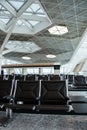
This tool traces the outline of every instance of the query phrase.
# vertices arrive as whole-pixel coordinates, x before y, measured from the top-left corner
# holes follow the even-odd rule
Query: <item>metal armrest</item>
[[[36,101],[37,99],[39,102],[40,98],[41,97],[36,97]]]
[[[5,99],[5,100],[10,102],[11,103],[15,102],[14,101],[14,100],[13,96],[12,96],[6,95],[8,96],[4,96],[3,99]]]
[[[1,109],[4,108],[4,104],[0,104],[0,107]]]

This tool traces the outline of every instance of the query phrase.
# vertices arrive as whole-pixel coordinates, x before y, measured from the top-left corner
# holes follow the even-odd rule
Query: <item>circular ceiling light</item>
[[[21,58],[25,60],[30,60],[31,58],[32,57],[24,56]]]
[[[57,55],[49,54],[45,56],[48,58],[55,58],[56,56]]]

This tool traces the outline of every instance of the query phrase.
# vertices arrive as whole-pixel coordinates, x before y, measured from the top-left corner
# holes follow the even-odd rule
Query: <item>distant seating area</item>
[[[52,75],[54,74],[47,75],[43,75],[29,74],[25,75],[19,74],[11,74],[13,75],[9,74],[11,75],[0,75],[0,80],[11,80],[15,79],[13,80],[26,81],[40,81],[38,80],[47,81],[55,81],[66,80],[67,78],[68,82],[68,87],[70,88],[74,87],[72,88],[83,88],[84,86],[84,89],[87,85],[86,86],[87,82],[87,77],[86,77],[82,75],[62,75],[64,74],[60,75],[54,75],[56,74]]]
[[[87,77],[86,77],[82,75],[70,75],[69,78],[71,78],[67,80],[69,80],[68,87],[69,96],[71,101],[68,103],[70,103],[72,108],[71,109],[76,113],[83,113],[87,114],[87,95],[86,97],[87,93],[86,95],[87,91]]]
[[[85,76],[81,75],[69,75],[68,78],[68,88],[71,89],[87,89],[87,79],[86,81],[87,78]]]
[[[11,75],[5,75],[1,76],[3,75],[0,76],[0,80],[13,80],[13,79],[21,81],[35,81],[42,80],[46,81],[51,80],[60,80],[60,75],[52,75],[54,74],[47,75],[43,75],[29,74],[25,75],[19,74],[11,74],[13,75],[9,74]]]
[[[67,79],[68,81],[68,87],[70,88],[74,87],[72,88],[83,88],[84,86],[84,89],[87,85],[86,86],[87,82],[87,77],[86,77],[82,75],[62,75],[64,74],[60,75],[52,75],[54,74],[47,75],[43,75],[29,74],[25,75],[19,74],[11,74],[13,75],[9,74],[11,75],[0,75],[0,80],[11,80],[15,79],[13,80],[24,81],[40,81],[38,80],[47,81],[58,81],[62,80],[60,81],[65,80]]]

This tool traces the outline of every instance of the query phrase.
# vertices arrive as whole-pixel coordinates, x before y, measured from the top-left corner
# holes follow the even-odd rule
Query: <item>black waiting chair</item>
[[[6,109],[6,104],[10,103],[9,104],[11,103],[13,99],[12,96],[14,85],[14,80],[10,81],[12,80],[8,81],[10,80],[3,80],[1,81],[0,82],[0,109],[3,110],[1,109]],[[6,116],[8,116],[7,113],[7,109],[6,112]]]
[[[2,81],[4,76],[5,75],[0,75],[0,81]]]
[[[47,81],[48,79],[48,75],[37,75],[38,80],[40,80]]]
[[[58,75],[47,75],[49,76],[49,80],[60,80],[60,76]]]
[[[74,82],[74,75],[67,75],[68,82],[69,86],[71,83],[71,86]]]
[[[25,79],[25,75],[17,74],[19,75],[15,75],[15,80],[24,81]]]
[[[37,79],[37,75],[29,74],[27,74],[26,77],[26,79],[24,80],[29,81],[35,81]]]
[[[82,75],[75,75],[74,78],[74,85],[73,83],[74,88],[79,89],[87,89],[86,80],[85,82],[85,77]]]
[[[68,102],[69,101],[68,94],[68,89],[66,83],[66,81],[41,81],[41,87],[40,85],[41,89],[41,93],[39,99],[39,105],[37,106],[37,110],[63,110],[68,111],[69,107]]]
[[[14,95],[13,93],[14,102],[9,104],[9,102],[6,107],[6,108],[11,110],[11,115],[9,115],[11,118],[12,114],[12,110],[35,110],[35,107],[38,103],[39,87],[39,81],[16,81],[15,84]]]

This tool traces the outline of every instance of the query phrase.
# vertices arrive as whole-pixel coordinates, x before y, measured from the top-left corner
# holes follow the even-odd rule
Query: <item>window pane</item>
[[[22,68],[14,68],[14,73],[17,74],[22,74]]]
[[[48,67],[46,68],[42,68],[42,74],[54,74],[54,68],[52,67]]]
[[[27,74],[39,74],[39,68],[27,68]]]

